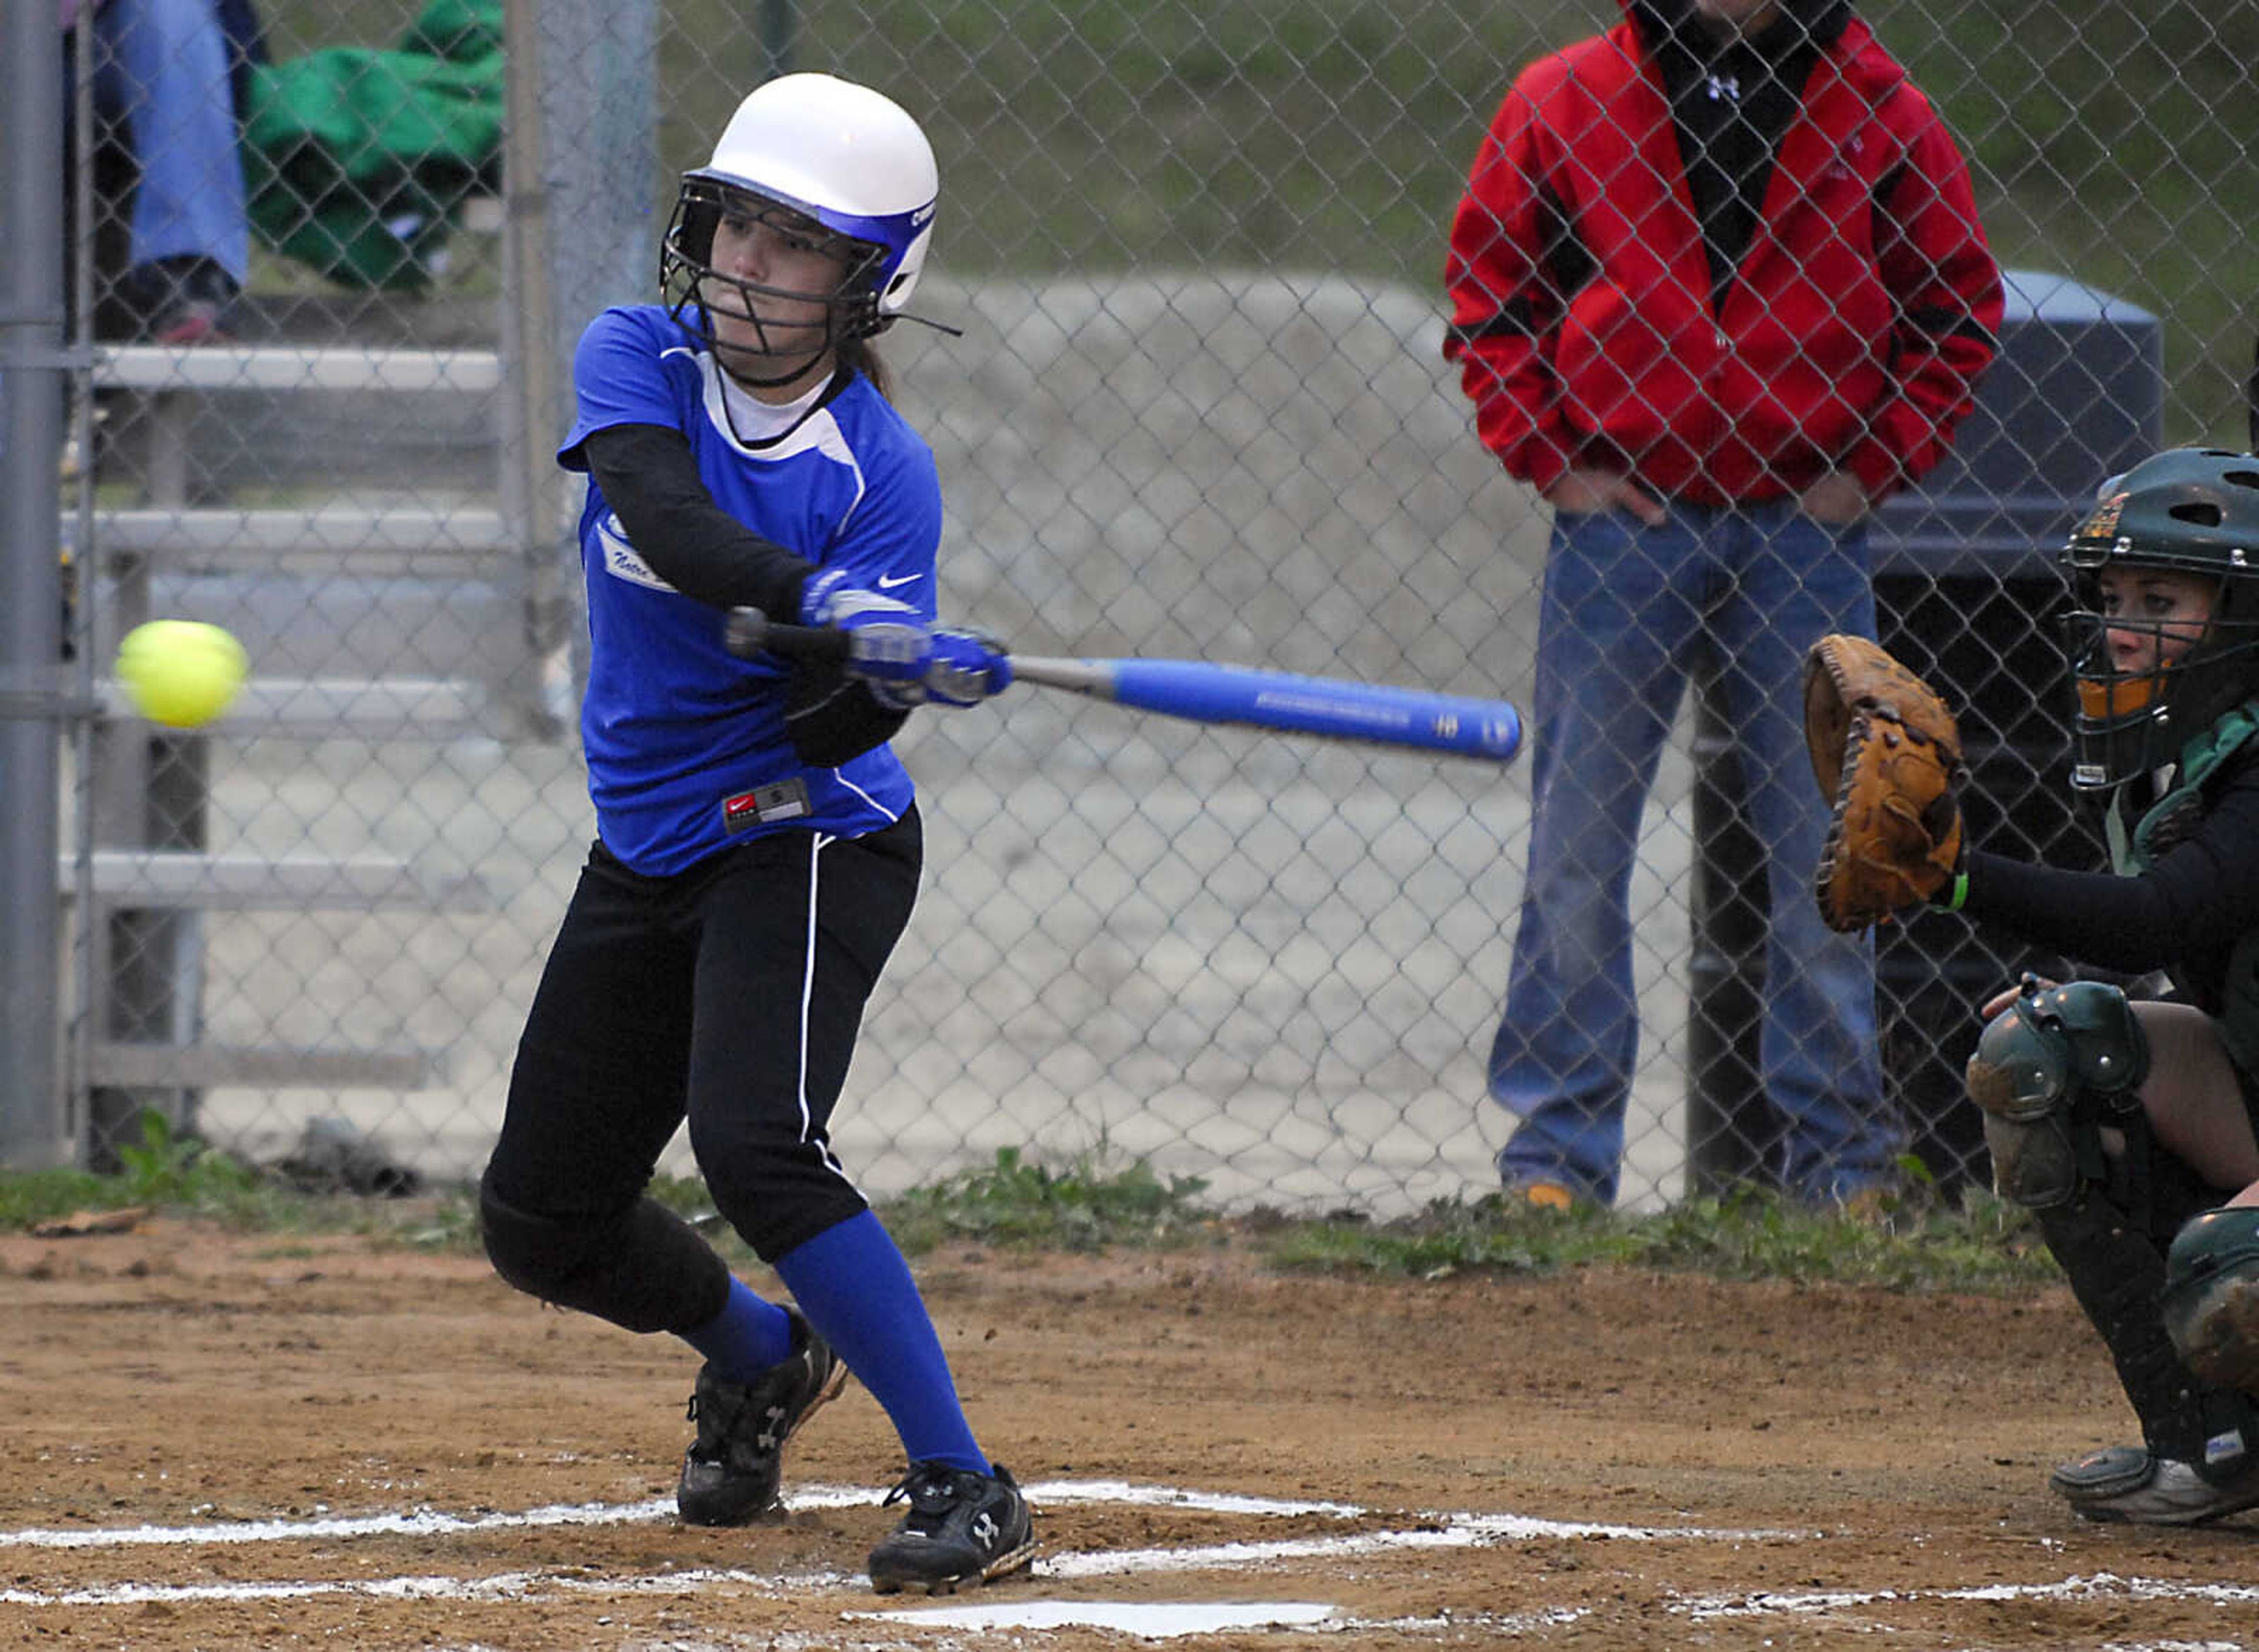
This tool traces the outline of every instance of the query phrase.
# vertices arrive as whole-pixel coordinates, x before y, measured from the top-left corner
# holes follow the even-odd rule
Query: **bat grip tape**
[[[851,642],[844,632],[827,627],[815,627],[772,622],[759,608],[741,607],[729,610],[725,633],[726,646],[731,653],[744,659],[765,650],[794,658],[839,659],[847,657]]]

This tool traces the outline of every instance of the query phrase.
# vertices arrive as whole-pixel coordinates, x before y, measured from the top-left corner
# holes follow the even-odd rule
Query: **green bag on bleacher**
[[[431,0],[396,49],[324,48],[289,61],[253,67],[243,147],[251,219],[264,239],[281,253],[347,287],[417,290],[430,284],[460,206],[472,195],[499,193],[505,90],[501,0]]]

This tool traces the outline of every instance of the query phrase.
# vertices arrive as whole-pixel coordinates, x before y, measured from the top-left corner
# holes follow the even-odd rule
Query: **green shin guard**
[[[2207,1381],[2251,1395],[2259,1395],[2259,1207],[2208,1209],[2190,1219],[2177,1233],[2167,1256],[2163,1308],[2168,1334],[2189,1366]]]
[[[2154,1151],[2138,1092],[2150,1065],[2146,1036],[2122,991],[2099,983],[2075,982],[2049,988],[2027,975],[2014,1001],[1985,1026],[1968,1067],[1970,1093],[1982,1109],[1999,1195],[2031,1210],[2084,1311],[2109,1349],[2122,1387],[2140,1419],[2150,1455],[2188,1465],[2213,1484],[2234,1480],[2259,1466],[2259,1415],[2246,1395],[2206,1381],[2184,1361],[2167,1328],[2165,1239],[2186,1214],[2194,1180],[2177,1159]],[[2123,1136],[2123,1149],[2113,1154],[2106,1145],[2106,1127]]]
[[[2154,1242],[2097,1189],[2089,1188],[2079,1199],[2036,1213],[2042,1236],[2064,1271],[2077,1300],[2108,1348],[2123,1389],[2141,1423],[2146,1442],[2153,1455],[2189,1463],[2208,1480],[2232,1480],[2253,1467],[2253,1448],[2259,1445],[2259,1423],[2248,1399],[2234,1392],[2206,1385],[2182,1358],[2167,1332],[2161,1304],[2166,1280],[2165,1264]]]

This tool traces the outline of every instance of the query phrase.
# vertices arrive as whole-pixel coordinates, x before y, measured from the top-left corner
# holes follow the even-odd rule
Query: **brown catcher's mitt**
[[[1839,931],[1856,931],[1929,899],[1955,877],[1961,860],[1963,830],[1956,796],[1966,774],[1954,716],[1932,689],[1878,644],[1856,636],[1825,636],[1809,650],[1803,676],[1807,747],[1822,794],[1834,800],[1834,819],[1818,869],[1814,888],[1825,922]]]

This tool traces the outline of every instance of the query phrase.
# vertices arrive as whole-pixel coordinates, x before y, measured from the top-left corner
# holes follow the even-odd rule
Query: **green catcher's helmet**
[[[2259,690],[2259,457],[2215,449],[2180,448],[2156,454],[2104,484],[2093,509],[2073,531],[2061,555],[2077,598],[2065,626],[2077,696],[2073,786],[2084,789],[2110,789],[2176,761],[2187,743]],[[2111,658],[2107,630],[2158,629],[2135,615],[2105,615],[2096,575],[2109,566],[2157,569],[2210,577],[2219,581],[2210,623],[2199,640],[2169,667],[2140,673],[2121,672]]]
[[[2186,1364],[2206,1382],[2259,1395],[2259,1207],[2227,1207],[2198,1214],[2181,1228],[2170,1248],[2162,1303],[2168,1335]]]

